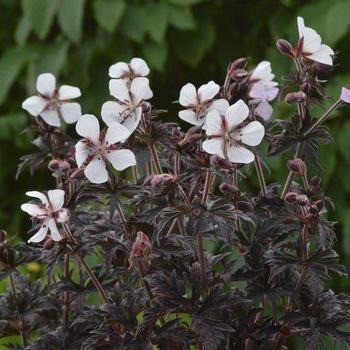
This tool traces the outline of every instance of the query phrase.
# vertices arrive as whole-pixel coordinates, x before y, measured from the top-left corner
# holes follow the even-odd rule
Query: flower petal
[[[30,191],[26,192],[26,195],[30,197],[37,198],[41,201],[43,205],[47,206],[49,203],[48,199],[46,195],[38,191]]]
[[[221,115],[225,115],[226,111],[229,106],[229,102],[225,99],[216,99],[218,100],[214,100],[210,106],[207,111],[217,110],[220,114]]]
[[[40,74],[37,79],[36,86],[38,92],[44,96],[50,98],[55,94],[56,86],[56,79],[54,75],[50,73],[43,73],[45,74]]]
[[[136,77],[138,78],[133,79],[130,86],[130,90],[133,95],[133,99],[134,103],[136,106],[143,100],[147,100],[153,97],[153,93],[149,85],[149,81],[147,78],[141,77]]]
[[[193,125],[201,126],[205,121],[205,118],[198,118],[196,112],[193,111],[193,110],[185,109],[187,110],[183,110],[178,113],[179,118]]]
[[[99,145],[100,128],[99,123],[97,119],[94,115],[90,114],[86,114],[82,116],[81,116],[78,121],[76,125],[76,130],[79,135],[88,139],[92,141],[95,145]]]
[[[75,156],[76,162],[79,168],[83,163],[84,163],[90,154],[90,148],[88,147],[87,146],[85,141],[79,141],[75,146]]]
[[[256,80],[261,81],[259,80],[266,81],[272,81],[274,78],[275,77],[273,73],[272,75],[271,63],[268,61],[263,61],[259,63],[254,70],[251,75],[250,80]]]
[[[62,117],[66,123],[70,124],[74,123],[81,117],[82,113],[80,104],[75,102],[74,103],[66,102],[61,104],[60,110]]]
[[[64,204],[65,191],[58,189],[54,189],[56,190],[49,190],[48,192],[48,196],[51,206],[51,207],[54,211],[62,208]]]
[[[127,108],[119,103],[114,101],[106,101],[102,106],[101,111],[101,115],[103,120],[107,126],[114,122],[121,122],[122,118],[121,113],[122,113],[127,110]]]
[[[128,104],[132,103],[130,102],[129,89],[126,81],[122,79],[111,79],[109,82],[109,90],[111,95],[120,101]]]
[[[48,228],[47,222],[44,222],[43,224],[34,236],[33,236],[28,240],[28,244],[29,243],[35,242],[34,243],[40,242],[44,239],[47,234]]]
[[[257,82],[252,85],[250,90],[249,93],[249,97],[256,99],[262,99],[270,101],[274,99],[277,95],[279,90],[277,87],[267,86],[266,87],[263,83]]]
[[[341,91],[341,97],[340,97],[342,101],[346,103],[350,103],[350,89],[348,89],[345,87],[343,87]]]
[[[238,100],[237,102],[230,106],[227,110],[225,114],[225,118],[227,125],[228,130],[231,130],[240,124],[248,117],[249,113],[249,109],[248,107],[243,100]]]
[[[206,134],[209,136],[218,135],[222,135],[225,131],[225,126],[222,118],[217,110],[212,110],[214,111],[209,112],[206,117]]]
[[[130,135],[130,133],[128,129],[124,126],[119,123],[115,122],[108,127],[106,135],[104,140],[106,145],[109,146],[114,144],[118,142],[124,142]]]
[[[95,157],[86,167],[84,171],[84,173],[87,178],[90,182],[98,184],[103,183],[108,181],[108,174],[107,172],[105,163],[101,158]]]
[[[211,81],[199,87],[198,91],[198,95],[199,99],[201,102],[213,99],[217,94],[220,90],[220,86],[213,81]]]
[[[194,85],[190,83],[188,83],[182,87],[180,91],[179,102],[181,105],[186,107],[189,106],[193,105],[194,106],[198,104],[198,98],[196,89]]]
[[[220,137],[216,138],[213,138],[209,140],[204,141],[202,145],[203,150],[208,153],[211,154],[215,154],[223,158],[225,157],[224,152],[224,145],[225,141],[224,138]]]
[[[68,85],[62,85],[59,89],[58,94],[59,100],[67,100],[77,98],[81,96],[81,92],[79,88],[77,87],[72,86]]]
[[[254,110],[256,114],[265,120],[271,119],[270,118],[273,112],[273,109],[271,105],[265,100],[260,100]]]
[[[36,217],[46,215],[46,211],[42,208],[35,204],[30,203],[26,203],[21,205],[21,210],[25,212],[34,217]]]
[[[121,150],[115,150],[108,153],[106,157],[108,160],[116,170],[121,171],[127,168],[128,167],[136,165],[136,159],[134,154],[132,151],[125,149]]]
[[[319,50],[316,52],[310,55],[305,56],[307,57],[307,58],[312,60],[323,64],[332,66],[333,64],[333,60],[331,55],[335,54],[334,53],[332,49],[326,45],[322,44]]]
[[[34,96],[27,98],[22,104],[22,108],[34,116],[38,116],[46,107],[48,103],[48,101],[42,97],[40,96]]]
[[[241,146],[237,145],[230,145],[232,146],[228,147],[227,154],[229,160],[234,163],[239,163],[248,164],[254,161],[255,158],[253,153],[249,150]]]
[[[300,38],[303,38],[303,53],[306,53],[311,54],[318,51],[320,49],[321,43],[321,38],[319,34],[314,30],[312,28],[306,27],[304,23],[304,19],[302,17],[298,17],[297,19],[299,35]]]
[[[130,69],[128,64],[124,62],[118,62],[109,67],[109,76],[112,78],[116,78],[116,79],[120,78],[124,75],[129,73]]]
[[[147,64],[143,59],[139,58],[133,58],[130,63],[130,66],[133,71],[135,75],[142,76],[146,76],[149,74],[150,70]]]
[[[62,238],[57,228],[57,226],[55,220],[51,218],[48,222],[49,230],[50,228],[51,238],[55,241],[60,241]]]
[[[240,137],[240,141],[247,145],[252,146],[256,146],[260,144],[264,136],[265,132],[264,126],[259,122],[257,121],[253,121],[240,130],[239,137]]]
[[[53,109],[47,109],[49,110],[45,110],[40,113],[40,116],[48,125],[56,127],[60,127],[61,123],[58,112],[56,109],[52,110]]]

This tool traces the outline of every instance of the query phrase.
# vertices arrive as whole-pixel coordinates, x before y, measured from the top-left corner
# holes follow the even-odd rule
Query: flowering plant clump
[[[32,175],[38,167],[45,167],[55,180],[56,187],[45,192],[31,191],[26,193],[33,199],[20,208],[33,219],[26,243],[13,244],[5,231],[0,231],[0,260],[1,278],[9,280],[8,292],[0,296],[0,337],[18,335],[21,342],[10,344],[8,349],[45,350],[109,349],[242,350],[288,349],[294,337],[302,338],[308,350],[320,349],[326,336],[350,346],[350,333],[344,328],[350,321],[350,297],[326,288],[326,281],[333,275],[345,276],[346,272],[333,248],[336,240],[335,223],[327,220],[327,211],[333,209],[330,200],[322,190],[319,144],[333,141],[325,123],[333,111],[350,103],[350,89],[345,84],[336,102],[320,116],[313,116],[311,107],[326,98],[324,84],[333,69],[334,53],[313,29],[306,27],[302,18],[298,18],[299,38],[295,46],[282,39],[277,40],[277,48],[295,62],[295,70],[277,84],[269,62],[264,61],[248,71],[246,58],[239,58],[229,64],[222,85],[212,81],[197,88],[188,82],[179,93],[179,123],[161,121],[162,110],[155,109],[150,100],[153,95],[148,78],[150,71],[144,59],[134,58],[129,63],[119,62],[110,67],[110,93],[115,100],[104,103],[101,110],[102,121],[90,114],[82,115],[80,105],[69,100],[80,96],[80,89],[64,85],[57,90],[55,77],[49,73],[39,75],[37,85],[38,95],[25,100],[22,107],[35,117],[30,119],[37,136],[34,142],[39,152],[21,157],[18,175],[28,167]],[[267,157],[285,154],[288,175],[282,184],[267,182]],[[22,265],[40,261],[46,273],[34,281],[20,273]],[[273,110],[273,103],[285,104],[291,116],[281,121]],[[260,190],[253,190],[256,177]],[[76,122],[75,128],[62,125]]]

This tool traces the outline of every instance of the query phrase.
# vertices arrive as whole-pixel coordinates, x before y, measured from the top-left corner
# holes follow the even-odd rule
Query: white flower
[[[242,145],[255,146],[259,145],[263,138],[265,131],[263,125],[257,121],[253,121],[241,128],[240,124],[247,119],[249,112],[248,107],[241,99],[227,109],[224,117],[221,116],[217,110],[208,113],[206,134],[211,138],[203,142],[203,149],[210,154],[215,154],[223,158],[228,158],[231,162],[238,163],[251,163],[254,159],[254,154]]]
[[[128,80],[137,77],[144,77],[148,75],[150,71],[150,70],[147,64],[143,59],[139,58],[134,58],[129,62],[131,63],[119,62],[113,65],[109,68],[109,76],[112,78],[116,78],[116,79],[120,78]]]
[[[67,85],[62,85],[57,91],[56,86],[56,78],[50,73],[45,73],[38,76],[36,86],[38,93],[39,94],[28,98],[22,103],[22,108],[29,112],[32,116],[40,116],[46,123],[52,126],[59,127],[61,123],[60,117],[68,124],[75,123],[81,115],[81,107],[79,103],[69,101],[82,95],[79,88]]]
[[[303,17],[298,17],[297,21],[299,36],[300,40],[302,40],[301,54],[306,58],[326,65],[333,65],[332,55],[334,55],[334,51],[328,46],[324,44],[321,44],[321,38],[319,34],[314,30],[310,28],[305,26]]]
[[[48,191],[46,195],[37,191],[30,191],[25,194],[31,197],[38,198],[41,202],[41,204],[26,203],[21,205],[21,209],[33,217],[40,221],[40,228],[38,232],[27,241],[30,242],[41,242],[50,230],[51,237],[54,241],[58,241],[62,239],[57,227],[57,223],[65,223],[69,218],[69,211],[64,208],[63,209],[65,192],[62,190],[57,189]]]
[[[265,120],[269,119],[271,117],[273,110],[269,102],[273,100],[277,95],[279,90],[277,86],[279,84],[273,80],[275,76],[272,72],[270,62],[266,61],[261,61],[257,66],[251,74],[249,80],[250,83],[249,96],[252,100],[249,102],[255,106],[254,111],[261,117]]]
[[[114,144],[125,141],[130,136],[130,132],[126,128],[120,124],[115,122],[110,124],[105,135],[100,132],[100,126],[97,118],[93,115],[86,114],[79,119],[76,125],[76,130],[79,135],[85,137],[75,145],[75,156],[78,167],[81,167],[84,163],[88,163],[83,172],[88,180],[93,183],[105,183],[108,179],[108,173],[106,167],[107,160],[117,170],[121,171],[128,167],[136,164],[135,154],[132,151],[124,149],[120,149]]]
[[[188,109],[182,110],[178,114],[181,119],[193,125],[202,126],[205,122],[205,118],[208,112],[213,110],[217,110],[220,114],[224,114],[229,105],[228,101],[224,99],[218,99],[214,100],[214,98],[218,93],[220,89],[219,85],[212,81],[206,84],[199,87],[198,92],[193,84],[189,83],[182,87],[180,92],[179,103]]]
[[[153,97],[153,93],[149,86],[149,79],[142,77],[137,77],[132,80],[130,84],[126,80],[120,79],[114,79],[110,80],[109,85],[110,94],[117,99],[114,101],[108,101],[103,104],[101,112],[102,118],[107,125],[109,125],[114,122],[117,122],[123,125],[132,133],[137,127],[141,119],[142,111],[141,103],[145,100],[147,100]]]

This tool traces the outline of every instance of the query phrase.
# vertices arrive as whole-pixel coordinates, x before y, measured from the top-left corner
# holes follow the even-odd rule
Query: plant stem
[[[266,197],[267,195],[267,191],[265,179],[264,175],[263,170],[260,159],[256,151],[257,150],[254,150],[255,160],[255,166],[258,178],[260,189],[263,197]]]
[[[24,324],[23,319],[20,314],[17,297],[16,288],[12,273],[9,274],[10,286],[11,294],[18,313],[19,317],[20,326],[18,330],[20,334],[22,342],[23,347],[26,347],[27,345],[27,340],[25,332],[23,329]]]
[[[206,205],[209,194],[211,189],[212,183],[212,176],[210,171],[207,171],[206,174],[204,187],[201,200],[201,205]]]
[[[70,300],[69,292],[65,291],[64,293],[63,300],[63,322],[62,327],[64,331],[67,329],[68,324],[69,320],[70,304]],[[69,253],[67,253],[65,254],[64,263],[64,278],[67,280],[69,277],[69,262],[70,258]]]
[[[160,174],[162,173],[162,168],[158,154],[154,143],[149,143],[148,146],[154,163],[155,167],[157,173]]]
[[[200,231],[197,235],[197,251],[200,264],[200,270],[202,283],[204,283],[206,279],[206,268],[204,252],[203,241],[203,237],[201,232]]]
[[[294,171],[290,170],[288,175],[280,197],[282,199],[284,199],[285,196],[288,191],[292,181],[293,177],[293,172]],[[299,157],[301,152],[301,150],[300,143],[297,148],[296,153],[294,157],[294,159]]]
[[[308,135],[313,131],[320,125],[324,123],[328,118],[332,112],[342,105],[343,101],[340,99],[338,99],[320,118],[305,132],[304,137]]]
[[[130,233],[129,232],[126,219],[122,208],[118,199],[116,202],[116,209],[117,211],[122,224],[124,232],[128,240],[131,241]]]
[[[76,257],[79,262],[85,269],[99,293],[102,298],[106,304],[110,304],[109,298],[108,298],[107,294],[89,265],[86,261],[86,260],[81,257],[80,255],[76,254]]]

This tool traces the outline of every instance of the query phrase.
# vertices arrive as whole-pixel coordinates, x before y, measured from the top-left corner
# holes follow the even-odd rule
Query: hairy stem
[[[163,173],[162,172],[162,168],[159,157],[157,151],[157,150],[154,143],[149,143],[148,145],[152,158],[152,159],[154,163],[156,172],[159,174]]]
[[[202,233],[200,231],[197,235],[197,251],[200,264],[200,268],[201,278],[202,282],[204,283],[206,279],[206,268],[204,252],[203,239]]]
[[[254,151],[255,159],[255,166],[258,178],[260,188],[262,196],[265,197],[267,196],[267,192],[266,183],[264,175],[263,170],[261,163],[260,158],[257,153],[255,149]]]
[[[210,171],[207,171],[206,174],[204,188],[202,193],[201,204],[202,206],[206,205],[212,185],[212,175]]]
[[[65,291],[64,293],[63,300],[63,322],[62,327],[64,331],[67,329],[68,324],[69,320],[70,306],[70,297],[69,292]],[[64,278],[67,280],[69,277],[69,264],[70,258],[69,253],[65,253],[64,264]]]
[[[122,208],[118,199],[116,202],[116,209],[117,211],[122,224],[124,232],[128,240],[131,242],[131,237],[128,228],[126,219]]]
[[[24,324],[23,319],[20,314],[17,297],[16,288],[14,280],[13,275],[11,272],[9,275],[10,287],[12,298],[15,305],[17,309],[19,316],[20,327],[18,329],[19,332],[21,337],[23,347],[26,347],[28,343],[27,344],[27,339],[26,334],[23,328]]]

